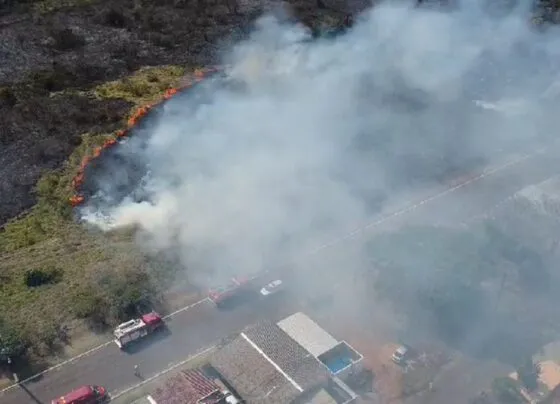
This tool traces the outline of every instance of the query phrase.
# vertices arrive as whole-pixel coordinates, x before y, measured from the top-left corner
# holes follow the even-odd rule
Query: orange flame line
[[[127,122],[127,128],[115,131],[115,137],[105,141],[102,146],[98,146],[94,148],[91,156],[85,156],[81,162],[77,173],[71,181],[72,188],[74,189],[74,195],[68,199],[72,207],[77,207],[85,202],[85,197],[80,193],[79,188],[83,185],[85,178],[85,171],[88,165],[95,159],[101,156],[104,151],[119,144],[117,140],[129,136],[132,128],[156,106],[170,99],[180,93],[189,89],[193,84],[201,81],[207,78],[208,74],[217,72],[222,69],[219,65],[202,69],[196,69],[194,72],[194,80],[190,80],[183,85],[177,88],[171,88],[166,90],[157,102],[139,107],[131,116]]]

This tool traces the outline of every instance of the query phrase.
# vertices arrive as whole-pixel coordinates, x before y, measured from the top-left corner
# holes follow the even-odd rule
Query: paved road
[[[122,353],[114,344],[109,344],[73,362],[46,373],[41,377],[0,394],[0,403],[5,404],[44,403],[82,384],[100,384],[106,386],[113,394],[139,382],[133,374],[133,365],[138,364],[144,376],[148,377],[217,342],[224,336],[238,331],[247,325],[264,318],[279,319],[296,311],[295,298],[266,304],[247,304],[228,311],[219,311],[208,302],[202,303],[173,317],[169,322],[170,335],[146,341],[146,345],[133,354]],[[560,172],[560,159],[556,158],[559,148],[551,148],[533,158],[523,160],[502,170],[482,176],[476,180],[456,188],[452,192],[440,190],[436,197],[417,197],[418,204],[413,208],[402,208],[387,212],[391,218],[374,220],[347,239],[360,236],[363,231],[375,231],[392,230],[401,225],[410,224],[457,223],[487,211],[507,197],[528,185],[542,181]]]
[[[144,344],[132,353],[122,352],[113,342],[90,354],[64,366],[46,373],[38,379],[25,383],[24,387],[15,387],[0,394],[0,403],[5,404],[48,403],[53,399],[66,393],[73,388],[86,384],[96,384],[105,386],[113,394],[139,382],[133,373],[134,365],[138,364],[143,377],[147,378],[197,352],[218,342],[223,337],[238,331],[245,326],[265,318],[278,320],[295,312],[297,308],[288,296],[284,296],[285,301],[274,299],[279,296],[259,304],[245,304],[229,310],[218,310],[207,300],[168,319],[169,334],[147,339]]]
[[[416,198],[410,197],[413,203],[402,204],[396,209],[387,208],[379,218],[359,227],[351,234],[345,235],[343,239],[359,238],[365,231],[369,234],[387,231],[393,231],[403,226],[416,225],[445,225],[463,223],[488,211],[515,193],[529,185],[541,182],[553,176],[560,174],[560,160],[558,156],[560,152],[560,145],[553,145],[534,154],[511,156],[499,164],[489,168],[486,172],[451,187],[437,187],[432,189],[429,196],[425,193]],[[334,238],[334,244],[338,243],[343,240]]]

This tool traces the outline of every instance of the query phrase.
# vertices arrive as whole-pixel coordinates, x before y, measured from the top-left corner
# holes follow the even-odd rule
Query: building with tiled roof
[[[294,404],[318,402],[327,402],[328,391],[337,390],[331,400],[338,404],[348,402],[354,397],[340,386],[341,382],[332,375],[329,369],[310,352],[273,322],[265,321],[247,328],[234,339],[227,343],[212,356],[210,363],[234,394],[249,404]]]
[[[168,380],[163,387],[157,389],[150,397],[151,401],[160,404],[218,404],[225,403],[225,395],[216,383],[208,378],[201,370],[195,369],[191,369],[182,371]]]

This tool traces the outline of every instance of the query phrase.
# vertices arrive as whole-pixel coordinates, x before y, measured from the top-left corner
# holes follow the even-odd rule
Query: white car
[[[265,286],[260,290],[260,294],[263,296],[268,296],[277,293],[283,289],[283,282],[280,280],[276,280],[271,282]]]
[[[410,349],[409,347],[405,345],[401,345],[401,346],[397,348],[393,354],[391,359],[397,364],[402,365],[400,364],[405,364],[408,359],[409,359],[410,353]]]

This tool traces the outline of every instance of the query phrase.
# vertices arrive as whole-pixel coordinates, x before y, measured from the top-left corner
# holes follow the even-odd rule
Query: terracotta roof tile
[[[169,379],[163,387],[156,390],[152,395],[155,401],[159,404],[197,404],[201,399],[210,395],[215,392],[219,393],[219,387],[213,381],[208,379],[200,370],[193,369],[183,371]],[[218,399],[214,400],[206,401],[207,403],[218,402]]]

